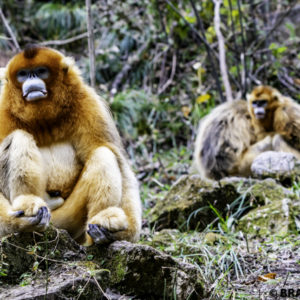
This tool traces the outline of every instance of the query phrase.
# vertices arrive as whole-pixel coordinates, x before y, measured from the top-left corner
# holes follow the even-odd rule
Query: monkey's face
[[[45,66],[37,66],[33,68],[23,68],[18,71],[16,75],[17,80],[22,86],[22,94],[24,99],[28,101],[34,101],[46,98],[48,94],[45,82],[44,80],[49,78],[50,73],[49,69]]]
[[[247,97],[248,103],[248,108],[251,115],[251,116],[257,120],[261,120],[262,121],[270,117],[279,104],[278,91],[268,86],[258,86],[252,91],[250,95],[248,93]]]
[[[264,99],[260,99],[252,101],[252,108],[254,115],[256,119],[264,119],[266,116],[266,109],[268,104],[268,100]]]
[[[53,49],[34,46],[28,47],[24,50],[13,57],[8,64],[6,68],[3,89],[1,97],[11,113],[20,119],[27,122],[38,120],[55,120],[59,117],[60,118],[70,110],[73,103],[80,93],[78,89],[80,78],[77,74],[72,59],[64,56],[59,52]]]
[[[60,64],[62,57],[58,52],[45,48],[32,47],[18,54],[9,62],[8,69],[8,79],[21,96],[26,102],[30,102],[45,99],[50,100],[53,88],[56,86],[62,72]]]

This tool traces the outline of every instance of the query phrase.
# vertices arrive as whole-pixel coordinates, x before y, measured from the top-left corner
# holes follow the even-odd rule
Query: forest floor
[[[203,277],[208,294],[208,299],[300,299],[300,237],[298,233],[282,235],[278,234],[269,235],[265,237],[249,236],[231,226],[227,226],[221,219],[214,227],[207,228],[202,232],[193,231],[183,232],[173,229],[166,229],[157,233],[155,228],[151,228],[149,224],[149,214],[156,201],[164,199],[173,184],[180,176],[188,173],[192,162],[192,151],[182,146],[181,148],[162,153],[158,158],[153,159],[138,170],[138,174],[148,174],[148,177],[141,178],[141,193],[144,206],[144,239],[142,243],[147,243],[178,259],[191,263],[199,269]],[[300,191],[299,187],[296,183],[296,190]]]

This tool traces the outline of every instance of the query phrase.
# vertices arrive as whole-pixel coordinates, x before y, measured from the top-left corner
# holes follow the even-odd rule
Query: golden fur
[[[9,162],[10,170],[1,174],[3,182],[11,182],[8,192],[4,190],[0,203],[0,233],[35,229],[26,218],[35,215],[40,208],[47,205],[43,198],[46,191],[57,190],[61,192],[58,202],[65,197],[63,205],[51,212],[51,222],[58,227],[68,230],[73,237],[85,245],[91,245],[94,241],[87,232],[90,224],[96,224],[113,233],[114,238],[135,241],[139,238],[141,223],[141,207],[137,182],[126,160],[117,130],[105,102],[89,87],[84,83],[73,60],[52,49],[39,47],[30,47],[11,59],[6,68],[5,78],[0,97],[0,138],[3,150],[0,154],[0,161]],[[22,86],[15,78],[19,69],[45,65],[50,71],[50,76],[45,81],[48,92],[47,98],[31,102],[24,100],[22,93]],[[18,218],[12,216],[14,212],[24,211],[25,215]],[[18,152],[11,149],[12,144],[17,146]],[[15,156],[19,159],[12,161],[11,156]]]
[[[289,98],[282,96],[277,90],[267,86],[259,86],[254,89],[248,97],[248,102],[241,100],[224,103],[217,107],[207,116],[201,120],[195,145],[194,160],[196,169],[204,179],[220,179],[226,176],[251,176],[251,165],[256,156],[265,151],[269,150],[291,152],[300,160],[300,144],[299,140],[300,134],[300,106]],[[252,102],[255,100],[267,100],[266,111],[266,115],[264,119],[256,119],[253,111]]]

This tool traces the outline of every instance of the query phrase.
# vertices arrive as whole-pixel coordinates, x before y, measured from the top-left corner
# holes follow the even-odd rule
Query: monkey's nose
[[[47,93],[46,86],[43,80],[35,77],[33,78],[29,78],[24,82],[22,87],[23,97],[28,101],[32,101],[40,99],[45,98],[47,97]]]

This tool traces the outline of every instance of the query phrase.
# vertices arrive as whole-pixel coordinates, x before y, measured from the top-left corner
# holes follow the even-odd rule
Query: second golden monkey
[[[195,146],[194,159],[197,170],[203,178],[216,179],[220,179],[227,176],[250,176],[251,172],[250,168],[253,161],[260,153],[268,150],[290,152],[300,159],[300,106],[291,99],[282,95],[275,89],[268,86],[258,86],[247,97],[247,102],[241,100],[223,104],[214,109],[211,113],[202,120],[200,124]]]

